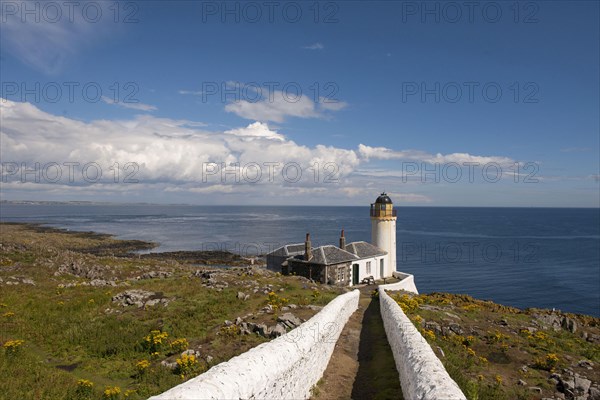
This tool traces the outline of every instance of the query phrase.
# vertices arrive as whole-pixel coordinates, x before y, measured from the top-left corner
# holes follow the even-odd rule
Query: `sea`
[[[446,292],[465,294],[520,308],[539,307],[592,315],[600,318],[600,209],[548,208],[397,207],[397,270],[414,274],[417,287],[421,293]],[[29,222],[76,231],[92,231],[112,234],[121,239],[136,239],[158,243],[155,252],[183,250],[226,250],[248,256],[267,253],[285,243],[303,243],[306,233],[310,233],[313,245],[338,244],[340,232],[344,228],[347,241],[370,241],[371,231],[369,207],[301,206],[209,206],[126,204],[20,204],[2,203],[0,207],[0,220],[4,222]]]

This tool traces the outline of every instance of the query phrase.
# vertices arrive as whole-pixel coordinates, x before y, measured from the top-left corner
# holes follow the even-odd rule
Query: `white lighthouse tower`
[[[371,240],[372,244],[384,250],[388,253],[386,258],[380,260],[380,264],[377,272],[378,278],[391,277],[396,268],[396,211],[393,207],[392,199],[384,192],[376,199],[375,203],[371,204],[370,214],[372,227],[371,236]]]

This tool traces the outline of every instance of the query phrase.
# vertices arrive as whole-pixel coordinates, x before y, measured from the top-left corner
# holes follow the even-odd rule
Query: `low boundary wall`
[[[397,370],[398,370],[404,398],[414,400],[466,400],[466,396],[462,392],[454,380],[449,376],[442,363],[437,357],[430,346],[400,307],[385,291],[389,287],[404,282],[402,281],[395,284],[379,286],[379,294],[380,308],[388,341],[392,350]],[[394,287],[389,290],[399,290]]]
[[[310,390],[322,376],[328,364],[336,343],[343,328],[351,315],[357,310],[360,293],[358,289],[335,298],[317,314],[295,329],[267,343],[262,344],[242,354],[215,366],[206,372],[157,396],[151,397],[150,400],[195,399],[266,399],[305,399],[310,397]]]
[[[418,291],[415,284],[413,275],[401,272],[396,271],[392,273],[394,278],[400,279],[400,281],[392,284],[379,285],[379,288],[384,288],[387,290],[403,290],[418,294]]]

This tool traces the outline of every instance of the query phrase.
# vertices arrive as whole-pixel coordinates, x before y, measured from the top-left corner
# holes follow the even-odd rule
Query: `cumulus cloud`
[[[256,122],[243,128],[239,128],[226,131],[223,133],[234,135],[238,137],[245,138],[250,140],[260,138],[270,139],[274,139],[282,141],[286,139],[284,136],[270,129],[266,123]]]
[[[120,196],[132,196],[137,193],[139,199],[146,201],[161,194],[182,195],[240,196],[241,202],[251,198],[260,203],[265,199],[287,198],[296,203],[336,200],[340,204],[344,199],[362,203],[372,201],[373,194],[385,189],[401,202],[424,203],[434,201],[429,194],[412,193],[418,183],[412,181],[410,193],[402,183],[403,174],[394,166],[384,168],[368,164],[382,160],[420,160],[424,162],[459,161],[482,162],[511,160],[505,157],[477,156],[465,153],[433,154],[415,150],[400,151],[361,144],[357,149],[347,149],[320,144],[309,146],[296,143],[264,122],[253,122],[246,126],[222,131],[207,130],[203,122],[165,118],[144,114],[121,120],[94,120],[87,122],[48,113],[29,103],[0,99],[0,138],[1,142],[0,157],[4,163],[19,167],[24,162],[29,169],[37,163],[41,165],[76,163],[73,181],[48,182],[47,178],[34,183],[31,173],[25,183],[19,182],[23,175],[3,168],[3,193],[33,193],[36,189],[43,194],[84,194],[94,199],[110,193]],[[101,180],[82,180],[84,165],[95,162],[103,172]],[[123,179],[133,173],[136,185],[122,185]],[[121,175],[115,176],[114,165]],[[62,166],[64,175],[68,169]]]
[[[96,162],[105,169],[117,162],[121,164],[134,163],[139,166],[139,178],[145,182],[167,182],[174,184],[189,182],[203,183],[203,168],[209,163],[215,163],[220,171],[237,163],[242,166],[257,163],[265,177],[258,183],[289,184],[292,179],[269,182],[268,175],[286,173],[286,164],[292,165],[287,171],[290,175],[297,165],[304,174],[301,180],[293,184],[311,186],[311,176],[306,173],[314,163],[334,163],[340,174],[351,172],[359,161],[355,151],[319,145],[312,148],[297,144],[271,128],[266,123],[254,122],[245,127],[221,131],[206,131],[201,122],[154,117],[150,115],[138,115],[131,119],[119,120],[98,120],[85,122],[44,112],[32,104],[1,100],[0,104],[2,117],[0,136],[2,143],[0,154],[3,161],[14,161],[32,163]],[[208,176],[214,182],[227,178],[232,184],[231,176],[219,172]]]

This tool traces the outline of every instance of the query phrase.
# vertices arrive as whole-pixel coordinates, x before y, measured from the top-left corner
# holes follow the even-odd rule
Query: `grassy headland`
[[[458,384],[469,399],[537,399],[600,399],[600,319],[588,316],[538,309],[523,310],[473,298],[469,296],[443,293],[422,294],[417,296],[406,292],[389,292],[421,332],[445,366],[449,374]]]
[[[64,231],[32,225],[0,224],[0,356],[0,399],[141,399],[168,389],[196,374],[268,340],[267,335],[247,332],[276,324],[278,315],[291,311],[299,318],[307,319],[318,311],[313,305],[324,305],[344,290],[314,284],[300,277],[285,277],[254,267],[240,267],[248,262],[230,253],[177,253],[173,258],[162,255],[132,255],[131,251],[155,247],[152,243],[118,240],[108,235]],[[211,264],[238,265],[229,269],[211,268]],[[245,323],[225,325],[226,320],[235,321],[240,316]],[[293,304],[298,307],[288,311],[285,307]],[[207,266],[197,265],[200,259]]]
[[[182,252],[138,255],[132,251],[152,249],[155,245],[147,242],[118,240],[108,235],[74,232],[23,224],[0,224],[0,399],[141,399],[161,392],[215,365],[270,339],[272,327],[289,312],[301,319],[309,319],[323,305],[345,290],[312,283],[301,277],[281,276],[257,267],[245,266],[248,261],[236,255],[220,252]],[[521,310],[463,296],[438,293],[416,296],[397,292],[394,297],[427,339],[450,373],[470,399],[600,399],[600,320],[594,317],[539,310]],[[215,268],[210,265],[233,265],[229,268]]]

